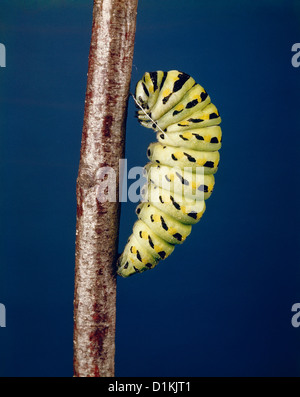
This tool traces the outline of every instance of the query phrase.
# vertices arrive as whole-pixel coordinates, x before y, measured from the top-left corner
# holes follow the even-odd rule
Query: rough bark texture
[[[124,157],[125,126],[127,103],[130,81],[134,44],[137,0],[94,0],[92,35],[90,49],[84,120],[80,162],[77,183],[76,263],[75,270],[74,325],[74,377],[100,377],[114,376],[116,297],[116,287],[115,264],[117,252],[119,221],[119,206],[118,193],[119,175],[118,171],[119,159]],[[100,203],[97,199],[97,172],[100,167],[113,167],[117,176],[117,201]]]

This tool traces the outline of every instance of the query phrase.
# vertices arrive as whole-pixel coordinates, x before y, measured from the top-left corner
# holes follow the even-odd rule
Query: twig
[[[114,376],[116,297],[116,289],[115,264],[117,253],[119,222],[119,202],[118,197],[119,175],[118,171],[119,159],[124,157],[125,128],[126,114],[134,46],[137,0],[94,0],[92,33],[89,58],[88,74],[80,162],[77,183],[76,263],[75,270],[74,327],[74,377],[103,377]],[[100,167],[112,167],[117,175],[116,188],[117,198],[116,202],[99,202],[96,197],[97,193],[97,172]]]

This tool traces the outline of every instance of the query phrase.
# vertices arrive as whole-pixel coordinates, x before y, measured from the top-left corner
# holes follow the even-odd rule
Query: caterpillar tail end
[[[138,268],[135,263],[132,263],[128,257],[124,252],[119,258],[117,262],[117,275],[118,275],[124,278],[127,278],[135,274],[144,272],[145,271],[152,268],[156,265],[156,263],[153,265],[149,263],[148,262],[147,266],[143,266]]]
[[[129,263],[128,256],[126,253],[123,253],[119,258],[117,262],[117,275],[123,277],[123,278],[127,278],[137,273],[132,264]]]
[[[141,246],[136,239],[135,235],[131,235],[126,246],[125,247],[124,251],[118,259],[117,264],[117,274],[122,277],[126,278],[134,274],[141,273],[147,270],[155,267],[160,260],[154,257],[148,252],[142,252]]]
[[[123,254],[118,258],[117,263],[117,275],[122,276],[120,277],[126,278],[135,273],[129,270],[131,269],[125,268],[124,267],[124,266],[126,262],[124,259],[124,254]]]

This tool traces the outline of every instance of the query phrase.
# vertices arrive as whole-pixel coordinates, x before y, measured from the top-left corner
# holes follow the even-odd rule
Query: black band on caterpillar
[[[171,254],[177,244],[181,244],[191,232],[191,226],[200,220],[205,210],[205,200],[210,197],[214,186],[214,175],[218,168],[220,156],[218,151],[221,147],[222,135],[219,125],[221,121],[218,111],[211,102],[208,94],[194,79],[185,73],[175,70],[167,72],[160,71],[145,73],[142,79],[137,83],[136,92],[134,99],[138,107],[137,116],[138,120],[143,126],[153,129],[157,134],[158,142],[150,144],[147,151],[147,155],[150,161],[145,168],[148,178],[147,186],[142,190],[142,196],[144,201],[139,204],[136,210],[138,221],[134,224],[133,231],[118,262],[118,274],[124,277],[150,269],[156,266],[158,262]]]

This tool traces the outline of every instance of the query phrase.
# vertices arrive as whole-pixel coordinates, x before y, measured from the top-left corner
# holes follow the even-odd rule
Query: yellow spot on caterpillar
[[[173,152],[173,156],[177,159],[180,159],[184,157],[184,156],[183,152],[178,151],[174,153]]]
[[[168,79],[173,82],[177,81],[178,79],[179,81],[179,75],[177,74],[174,75],[170,73],[168,75]]]
[[[174,179],[174,174],[168,174],[167,177],[169,180],[173,181]]]
[[[188,213],[186,211],[186,207],[185,206],[181,206],[181,210],[184,214]]]
[[[210,142],[211,138],[211,135],[207,134],[209,135],[204,135],[204,139],[206,142]]]
[[[154,249],[156,253],[160,252],[161,250],[160,246],[156,245],[154,245]]]
[[[164,195],[161,196],[164,203],[170,203],[171,201],[170,197],[169,196],[164,194]]]
[[[134,255],[135,254],[137,253],[137,250],[135,246],[132,246],[131,251]]]
[[[208,187],[208,191],[211,192],[213,190],[214,184],[209,184]]]
[[[197,189],[197,185],[196,182],[192,181],[191,184],[193,190],[196,190]]]
[[[170,95],[171,94],[171,90],[169,89],[165,89],[162,94],[164,98]]]
[[[175,108],[176,111],[180,111],[184,109],[184,105],[182,104],[178,104]]]
[[[201,218],[204,212],[205,211],[200,211],[202,212],[197,213],[197,220]]]
[[[154,89],[153,85],[149,86],[148,89],[149,93],[151,93],[151,95],[154,91]]]
[[[142,259],[142,263],[145,265],[149,262],[145,259]]]
[[[193,136],[191,132],[184,132],[182,135],[183,138],[190,140]]]
[[[203,166],[206,161],[206,159],[204,159],[198,158],[200,159],[196,159],[198,160],[196,161],[199,166]]]
[[[178,123],[182,126],[188,126],[189,125],[189,121],[185,120],[187,121],[181,121]]]
[[[142,233],[141,234],[143,239],[147,239],[148,237],[148,233],[146,231],[142,231]]]
[[[176,234],[177,232],[176,228],[170,227],[169,226],[168,232],[172,235]]]
[[[203,114],[202,116],[201,114],[201,119],[204,120],[209,120],[209,116],[211,115],[208,114]]]
[[[155,222],[160,222],[160,216],[157,214],[153,214],[153,218]]]

